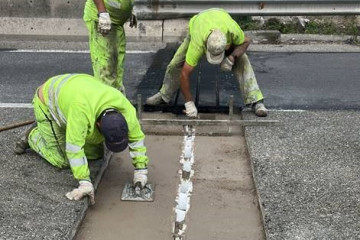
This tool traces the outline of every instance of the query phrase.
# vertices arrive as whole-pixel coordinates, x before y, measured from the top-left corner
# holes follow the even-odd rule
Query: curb
[[[84,21],[80,19],[52,18],[20,18],[4,17],[0,19],[0,25],[3,26],[0,30],[0,49],[39,49],[72,50],[77,51],[84,50],[88,50],[88,33]],[[138,28],[130,28],[126,22],[124,26],[128,47],[133,50],[157,50],[164,47],[168,43],[180,42],[187,35],[188,19],[172,19],[168,20],[158,20],[138,21]],[[291,34],[282,34],[278,31],[274,30],[263,30],[261,31],[245,31],[245,34],[249,36],[252,40],[251,48],[256,48],[257,45],[266,44],[278,44],[303,45],[307,43],[336,43],[343,44],[353,36],[344,35],[340,36],[334,35]]]

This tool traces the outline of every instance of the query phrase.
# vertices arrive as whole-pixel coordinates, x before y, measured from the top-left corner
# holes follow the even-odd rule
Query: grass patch
[[[279,18],[270,18],[262,25],[257,21],[252,20],[250,16],[242,16],[235,19],[239,24],[243,30],[277,30],[283,34],[313,34],[336,35],[351,35],[357,41],[360,30],[356,23],[356,16],[349,16],[345,17],[345,21],[338,25],[332,21],[328,19],[322,20],[315,19],[308,22],[304,29],[299,23],[293,22],[287,22],[285,23],[279,20]]]
[[[306,25],[305,32],[307,34],[323,34],[327,35],[336,34],[340,34],[341,32],[339,28],[335,25],[335,23],[330,22],[320,23],[315,21],[311,21]]]

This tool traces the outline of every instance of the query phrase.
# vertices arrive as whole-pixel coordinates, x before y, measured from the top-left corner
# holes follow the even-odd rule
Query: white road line
[[[281,109],[277,110],[275,109],[271,110],[270,108],[270,110],[268,109],[269,112],[305,112],[309,110],[295,109]]]
[[[33,108],[32,104],[30,103],[0,103],[0,108]]]
[[[89,50],[77,50],[79,51],[71,50],[33,50],[21,49],[17,49],[19,50],[15,50],[3,51],[6,52],[11,52],[28,53],[66,53],[89,53]],[[137,50],[127,50],[126,53],[131,54],[136,54],[151,53],[155,53],[158,51],[150,50],[145,51]]]

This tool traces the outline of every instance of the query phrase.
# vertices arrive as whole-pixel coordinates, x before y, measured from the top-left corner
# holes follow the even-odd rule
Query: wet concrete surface
[[[185,231],[185,237],[190,240],[201,239],[247,239],[260,240],[264,238],[261,216],[259,210],[257,197],[254,186],[244,137],[240,136],[226,137],[200,137],[195,137],[195,151],[193,184],[194,189],[190,199],[190,209],[185,220],[187,227]],[[131,179],[133,169],[127,154],[122,154],[113,159],[104,177],[97,195],[97,204],[89,210],[76,240],[95,239],[172,239],[172,230],[175,219],[174,212],[176,193],[179,182],[180,159],[183,136],[158,136],[148,135],[146,142],[151,163],[149,169],[149,180],[156,184],[155,195],[155,201],[150,203],[136,202],[124,202],[119,200],[124,184]],[[210,150],[209,145],[213,146]]]
[[[108,170],[105,174],[96,197],[97,202],[95,206],[89,209],[87,215],[76,239],[80,240],[97,239],[171,239],[171,233],[174,213],[173,209],[175,202],[179,165],[179,157],[181,153],[182,136],[147,136],[145,143],[148,149],[148,155],[151,161],[149,167],[149,182],[155,184],[155,202],[135,202],[121,201],[120,198],[125,183],[131,181],[134,169],[131,163],[128,153],[119,154],[111,160]]]
[[[229,137],[195,137],[195,144],[194,190],[191,200],[191,209],[188,214],[189,218],[186,239],[192,240],[201,239],[215,240],[220,239],[224,240],[243,239],[262,240],[264,237],[262,220],[255,188],[252,176],[249,159],[244,137],[240,135]]]

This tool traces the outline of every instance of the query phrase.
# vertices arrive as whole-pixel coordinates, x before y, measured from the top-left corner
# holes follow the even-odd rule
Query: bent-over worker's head
[[[105,144],[108,149],[113,152],[120,152],[126,149],[128,145],[128,128],[127,123],[125,119],[122,114],[117,111],[113,109],[106,109],[102,114],[100,120],[100,131],[103,135],[105,139]]]
[[[212,64],[220,64],[224,57],[225,53],[225,49],[227,42],[227,40],[225,34],[220,31],[221,30],[215,29],[210,34],[207,40],[207,49],[206,53],[207,61]]]

